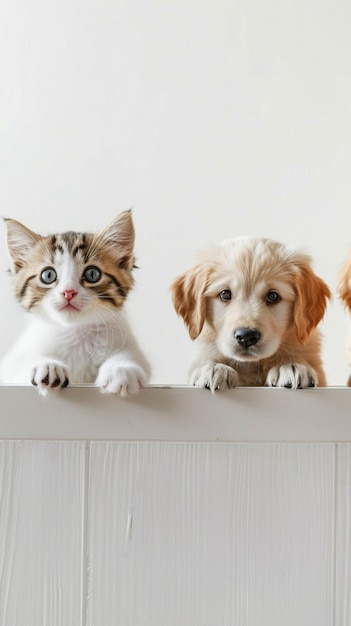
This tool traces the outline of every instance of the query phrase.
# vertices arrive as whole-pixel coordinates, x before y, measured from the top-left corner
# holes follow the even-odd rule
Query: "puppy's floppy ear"
[[[350,311],[351,309],[351,258],[349,258],[344,265],[341,270],[337,290],[340,296]]]
[[[174,307],[178,315],[182,317],[189,330],[189,334],[192,340],[196,339],[202,330],[205,321],[206,313],[206,299],[205,292],[209,285],[209,279],[211,272],[211,268],[207,266],[197,265],[181,275],[172,282],[171,289]]]
[[[294,318],[297,335],[298,340],[302,343],[306,342],[310,334],[316,327],[323,317],[327,304],[327,300],[332,295],[326,283],[322,279],[315,275],[311,268],[306,263],[298,263],[299,270],[294,276],[294,281],[297,297],[294,312]]]

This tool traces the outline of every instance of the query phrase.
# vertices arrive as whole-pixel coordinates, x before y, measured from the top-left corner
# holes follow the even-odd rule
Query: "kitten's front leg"
[[[148,376],[143,367],[136,362],[130,354],[126,353],[120,353],[109,357],[100,367],[98,375],[96,380],[96,384],[103,393],[114,393],[126,397],[136,394],[148,381]]]
[[[68,386],[69,382],[66,368],[64,363],[60,361],[51,359],[42,359],[36,363],[32,371],[31,381],[33,385],[37,387],[39,393],[44,396],[47,395],[49,389],[64,388]]]

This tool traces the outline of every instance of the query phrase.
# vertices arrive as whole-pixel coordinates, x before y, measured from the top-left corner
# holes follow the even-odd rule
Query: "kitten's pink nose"
[[[73,299],[73,298],[77,293],[76,291],[72,289],[73,290],[67,290],[63,292],[64,297],[68,302]]]

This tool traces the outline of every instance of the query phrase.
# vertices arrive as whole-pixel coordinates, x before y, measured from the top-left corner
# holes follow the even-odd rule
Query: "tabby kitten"
[[[1,364],[1,375],[3,382],[23,384],[31,383],[45,396],[50,388],[65,388],[70,383],[95,383],[104,392],[115,393],[125,396],[136,393],[149,379],[149,366],[133,336],[123,310],[123,304],[133,284],[132,272],[134,265],[134,229],[131,211],[122,212],[106,229],[96,235],[74,232],[45,236],[37,234],[15,220],[5,219],[8,249],[11,261],[11,272],[14,278],[16,296],[23,307],[30,315],[30,324]]]

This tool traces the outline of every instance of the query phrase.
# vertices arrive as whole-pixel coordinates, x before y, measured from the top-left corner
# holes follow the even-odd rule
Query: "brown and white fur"
[[[184,320],[192,340],[196,342],[197,354],[191,369],[190,384],[214,390],[239,386],[272,386],[292,388],[301,388],[327,385],[321,359],[321,340],[319,332],[316,328],[323,316],[330,293],[328,286],[312,271],[310,257],[271,239],[240,237],[219,244],[201,254],[196,265],[177,278],[171,286],[175,310]]]
[[[64,388],[70,383],[95,383],[104,392],[116,393],[125,396],[136,393],[149,379],[149,364],[139,348],[123,311],[123,305],[133,284],[134,249],[134,229],[131,212],[127,211],[122,213],[98,235],[70,232],[46,236],[39,235],[13,219],[6,219],[7,241],[16,296],[23,308],[28,312],[29,324],[1,364],[1,379],[7,383],[28,384],[32,382],[44,396],[50,388]]]
[[[341,270],[339,278],[338,286],[337,290],[344,304],[345,304],[348,316],[348,339],[347,344],[348,360],[348,364],[351,368],[351,253],[349,257],[345,262]],[[351,387],[351,373],[347,382],[347,386]]]

